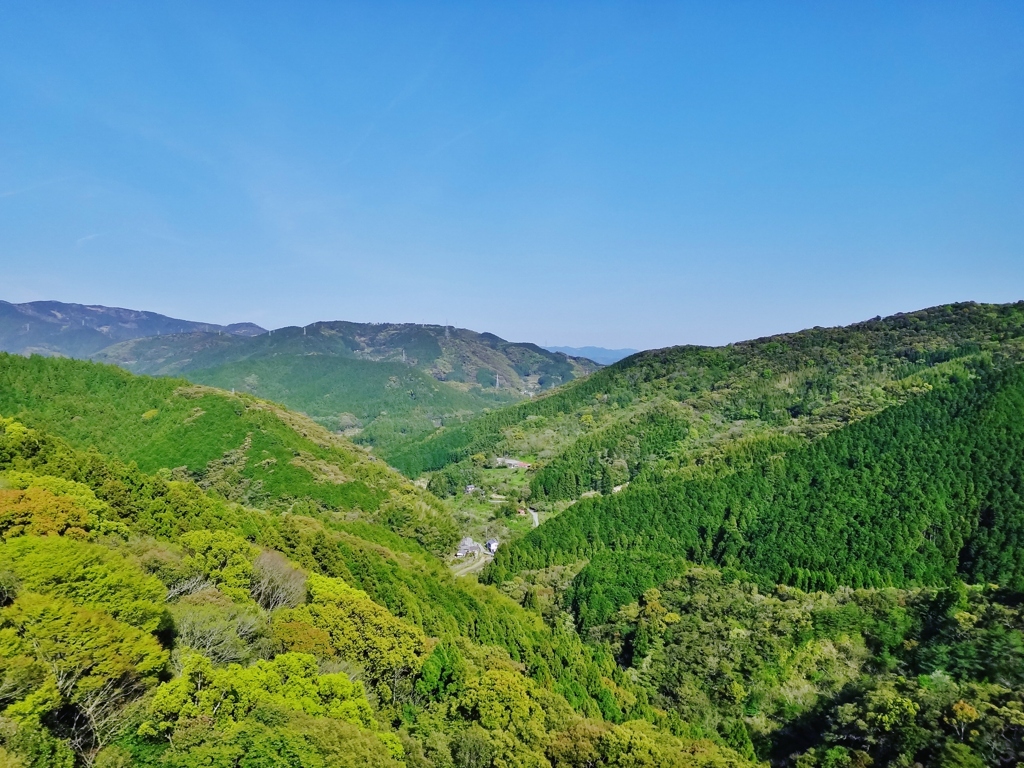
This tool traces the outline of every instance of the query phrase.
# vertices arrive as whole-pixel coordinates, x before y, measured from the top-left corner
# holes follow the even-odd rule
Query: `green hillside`
[[[91,356],[140,374],[183,376],[191,381],[252,394],[279,402],[306,414],[332,431],[341,431],[385,453],[394,443],[431,433],[437,427],[509,403],[595,370],[596,364],[545,350],[530,344],[512,344],[490,334],[437,326],[360,324],[335,322],[314,324],[303,329],[292,327],[249,338],[223,333],[193,333],[135,339],[103,349]]]
[[[787,582],[803,589],[948,583],[959,576],[973,583],[996,583],[1024,590],[1024,368],[1016,366],[1004,371],[979,371],[974,379],[965,377],[807,444],[783,452],[766,443],[764,454],[745,467],[717,477],[644,477],[619,494],[584,499],[498,554],[490,576],[496,582],[519,570],[575,562],[606,550],[655,553],[746,570],[765,587]],[[615,583],[595,581],[594,595],[577,603],[580,613],[607,613],[620,605],[598,595]]]
[[[457,578],[417,540],[445,507],[351,445],[271,403],[161,379],[145,379],[110,367],[74,361],[3,356],[0,413],[19,416],[0,419],[0,760],[11,766],[134,765],[472,766],[577,766],[575,751],[582,743],[600,765],[747,766],[715,732],[700,738],[672,732],[610,658],[490,588]],[[361,485],[360,494],[389,493],[373,516],[346,496],[332,497],[320,485]],[[274,476],[290,454],[295,471]]]
[[[512,399],[497,392],[484,392],[478,388],[466,391],[447,386],[424,373],[399,362],[378,362],[340,357],[313,356],[297,358],[275,356],[249,359],[212,368],[187,371],[190,381],[248,393],[282,403],[307,415],[332,431],[344,431],[365,445],[385,446],[406,436],[429,433],[441,422],[467,416],[506,404]]]
[[[441,558],[458,535],[451,507],[313,420],[257,397],[82,361],[0,355],[0,766],[404,766],[408,768],[741,768],[759,763],[804,768],[868,765],[1012,766],[1024,758],[1024,618],[1020,596],[1024,587],[1024,368],[1019,367],[1016,308],[985,308],[987,340],[973,306],[930,315],[918,349],[905,346],[906,329],[892,335],[893,354],[866,360],[860,331],[798,334],[789,353],[760,342],[738,363],[725,351],[690,350],[622,363],[607,401],[586,390],[602,373],[531,403],[516,404],[457,426],[477,442],[456,448],[501,451],[514,439],[564,446],[531,469],[489,469],[486,453],[437,471],[430,480],[499,477],[541,506],[546,522],[517,541],[503,542],[483,584],[456,576]],[[766,354],[778,369],[827,360],[798,393],[759,388]],[[492,444],[472,428],[520,417]],[[714,417],[741,402],[759,415],[721,423]],[[615,492],[608,473],[624,465],[629,485]],[[565,507],[587,478],[599,491]],[[558,415],[572,398],[598,406]],[[629,448],[624,458],[600,452],[601,443]],[[785,406],[789,421],[769,416]]]
[[[741,754],[761,756],[775,766],[1009,766],[1019,764],[1024,750],[1017,713],[1024,711],[1024,620],[1018,593],[992,586],[906,589],[869,589],[806,593],[791,589],[760,590],[757,585],[711,568],[690,565],[588,631],[591,642],[603,645],[646,687],[653,705],[668,710],[690,729],[719,730]]]
[[[819,329],[716,349],[680,348],[638,355],[551,396],[481,417],[419,443],[419,458],[432,461],[457,460],[465,451],[524,454],[514,448],[545,439],[553,448],[532,467],[521,496],[557,512],[581,498],[526,537],[502,549],[486,577],[500,584],[521,570],[576,563],[603,551],[636,551],[743,569],[763,585],[785,583],[807,588],[945,583],[958,576],[1018,586],[1024,584],[1017,530],[1019,481],[1016,459],[1024,447],[1016,427],[1024,411],[1018,367],[1024,335],[1024,304],[995,306],[966,304],[871,321],[842,329]],[[440,491],[443,479],[468,463],[463,459],[436,473],[429,486]],[[638,596],[637,587],[604,604],[601,615]]]
[[[390,463],[412,476],[444,467],[478,453],[530,457],[540,468],[530,482],[534,498],[571,499],[629,481],[647,467],[663,462],[677,466],[714,464],[743,442],[777,434],[805,440],[904,401],[917,388],[926,386],[938,363],[988,354],[1019,356],[1024,348],[1024,303],[997,305],[965,303],[881,318],[841,328],[818,328],[714,348],[685,346],[643,352],[539,398],[437,430],[425,438],[408,439],[385,452]]]
[[[379,460],[304,417],[247,394],[235,394],[195,385],[181,379],[138,377],[112,366],[64,359],[30,358],[0,354],[0,412],[65,438],[77,448],[91,448],[126,461],[134,461],[145,472],[168,471],[174,478],[193,479],[201,486],[221,493],[226,498],[269,509],[290,509],[296,502],[371,520],[386,520],[436,551],[447,551],[458,536],[449,511],[436,499],[414,487]]]

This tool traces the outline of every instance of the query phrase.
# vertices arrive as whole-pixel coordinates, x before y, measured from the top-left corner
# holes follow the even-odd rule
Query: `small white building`
[[[487,541],[485,546],[489,553],[494,554],[499,546],[499,540],[492,538]]]
[[[495,460],[495,466],[503,466],[515,469],[528,469],[532,466],[529,463],[507,457],[497,457]]]

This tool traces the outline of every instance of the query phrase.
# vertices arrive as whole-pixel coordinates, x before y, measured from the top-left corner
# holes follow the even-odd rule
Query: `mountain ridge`
[[[222,333],[240,336],[254,336],[266,331],[255,323],[243,322],[226,325],[185,320],[148,311],[98,305],[59,302],[46,300],[17,304],[0,300],[0,350],[22,354],[41,354],[86,358],[107,346],[130,339],[191,331]]]
[[[122,365],[136,373],[170,375],[246,359],[254,356],[292,353],[332,355],[378,362],[399,362],[424,371],[437,380],[465,388],[477,385],[483,388],[508,389],[523,395],[539,392],[596,370],[598,366],[592,361],[549,351],[531,342],[510,342],[492,333],[441,325],[406,323],[359,323],[348,321],[318,321],[305,326],[286,326],[252,337],[231,336],[215,338],[193,334],[131,339],[98,352],[95,359]]]
[[[996,305],[969,302],[939,306],[834,328],[815,328],[716,347],[685,345],[644,351],[542,396],[496,413],[478,415],[466,423],[396,447],[390,460],[409,474],[438,469],[481,452],[529,457],[535,465],[534,492],[551,492],[537,485],[561,457],[581,468],[595,450],[602,459],[555,494],[559,498],[575,498],[573,488],[580,482],[579,493],[598,488],[593,472],[608,468],[616,486],[630,478],[647,461],[644,446],[653,447],[652,423],[677,422],[683,431],[666,444],[681,440],[713,450],[719,442],[772,429],[805,431],[809,435],[828,423],[859,419],[898,397],[897,377],[920,364],[990,351],[1018,355],[1024,354],[1024,302]],[[576,441],[581,441],[578,455],[570,454]],[[623,461],[631,463],[628,471],[614,464]],[[700,423],[691,424],[693,414],[701,417]],[[632,440],[631,449],[619,451]],[[663,447],[655,452],[664,459]]]
[[[24,305],[0,304],[0,351],[70,357],[110,363],[139,374],[188,378],[193,382],[268,398],[309,415],[323,426],[359,439],[368,446],[385,446],[393,440],[430,431],[437,426],[528,397],[585,375],[601,367],[592,361],[551,352],[529,342],[509,342],[494,334],[449,326],[402,323],[358,323],[347,321],[325,321],[267,331],[251,323],[219,325],[179,320],[144,311],[57,302],[36,302]]]
[[[0,762],[16,765],[197,765],[213,755],[237,765],[256,756],[274,764],[410,767],[835,768],[873,764],[1011,767],[1024,755],[1024,305],[948,305],[836,329],[816,328],[718,348],[686,346],[646,352],[531,399],[465,421],[459,416],[422,443],[460,439],[420,458],[441,461],[423,488],[317,422],[245,391],[216,389],[180,378],[139,376],[113,365],[43,356],[0,355]],[[294,329],[278,351],[220,367],[266,364],[251,388],[280,387],[282,392],[316,371],[329,379],[347,367],[376,366],[393,406],[455,391],[409,361],[415,344],[345,348],[341,333]],[[478,578],[441,560],[476,517],[515,521]],[[76,650],[84,643],[109,657],[134,646],[128,661],[56,687],[48,676],[57,651],[63,667],[92,662]],[[226,335],[196,333],[196,341],[221,346],[241,343]],[[139,719],[82,718],[83,709]],[[296,380],[285,376],[295,360],[309,361]],[[116,693],[97,710],[92,691]]]
[[[611,365],[642,350],[630,348],[612,349],[595,346],[572,347],[568,346],[553,346],[545,345],[544,348],[553,352],[561,352],[569,356],[582,357],[592,360],[602,365]]]

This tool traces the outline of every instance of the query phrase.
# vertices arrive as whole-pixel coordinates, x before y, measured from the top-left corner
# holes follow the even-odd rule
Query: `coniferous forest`
[[[0,766],[404,766],[408,768],[655,768],[661,766],[1012,766],[1024,751],[1024,305],[962,304],[720,347],[679,347],[642,353],[526,400],[466,414],[396,430],[384,445],[360,446],[306,415],[255,396],[177,378],[154,378],[80,360],[0,355]],[[483,570],[463,576],[453,555],[460,537],[496,520],[510,532]],[[529,508],[538,527],[501,522]]]

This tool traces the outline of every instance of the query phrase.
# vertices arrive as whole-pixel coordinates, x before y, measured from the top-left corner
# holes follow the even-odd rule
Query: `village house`
[[[466,537],[461,540],[458,548],[455,554],[456,558],[464,558],[469,555],[477,555],[482,553],[483,547],[472,538],[470,537]]]
[[[529,469],[532,464],[508,457],[497,457],[495,460],[495,466],[503,466],[515,469]]]

